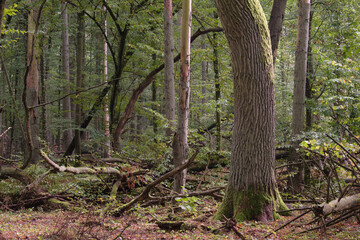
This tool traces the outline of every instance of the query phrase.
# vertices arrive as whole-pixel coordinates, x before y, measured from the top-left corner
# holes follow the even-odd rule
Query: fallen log
[[[327,216],[331,214],[337,213],[353,209],[353,210],[360,209],[360,193],[358,194],[357,194],[339,199],[336,199],[328,203],[324,203],[317,206],[314,206],[313,211],[316,216]]]
[[[126,176],[131,176],[142,175],[148,172],[148,170],[140,170],[135,172],[124,174],[121,173],[118,169],[110,167],[91,167],[93,168],[87,167],[69,167],[61,166],[57,164],[49,158],[45,152],[41,151],[40,152],[40,153],[44,160],[52,167],[57,171],[62,172],[67,172],[75,174],[95,174],[93,175],[100,174],[112,174],[117,175],[120,179]]]

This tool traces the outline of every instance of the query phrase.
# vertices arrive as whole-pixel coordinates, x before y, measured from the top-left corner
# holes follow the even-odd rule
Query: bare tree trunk
[[[108,103],[108,99],[107,95],[106,95],[104,103],[104,123],[105,145],[104,154],[106,158],[110,157],[111,148],[110,129],[110,119]],[[107,61],[108,56],[108,52],[107,43],[105,37],[106,35],[107,37],[107,27],[106,12],[106,8],[104,7],[105,14],[104,23],[104,60],[103,64],[104,70],[104,82],[108,81],[108,59]]]
[[[69,26],[68,21],[68,15],[66,5],[67,4],[63,1],[61,5],[63,23],[62,24],[62,72],[64,81],[63,92],[65,94],[70,94],[70,83],[69,48],[69,39],[68,30]],[[63,140],[62,142],[64,150],[68,147],[71,142],[73,137],[71,127],[71,101],[70,96],[63,99],[63,116],[65,120],[65,128],[63,132]]]
[[[282,30],[283,20],[284,18],[287,1],[288,0],[274,0],[272,9],[269,22],[269,26],[271,41],[272,50],[273,58],[273,62],[275,65],[275,63],[277,52],[280,36]]]
[[[77,74],[76,75],[76,86],[77,90],[81,89],[84,79],[85,52],[85,29],[84,12],[80,12],[79,14],[78,12],[78,27],[76,53]],[[80,103],[78,99],[78,101],[75,107],[75,119],[76,125],[78,128],[81,124],[82,112],[82,103],[80,98]],[[77,154],[81,154],[81,133],[82,129],[76,129],[75,132],[75,153]]]
[[[6,0],[0,0],[0,33],[2,29],[2,21],[3,19],[5,6]],[[1,38],[1,33],[0,35],[0,40]]]
[[[164,0],[164,62],[165,68],[164,66],[165,96],[165,113],[166,117],[169,122],[169,126],[166,130],[166,134],[169,138],[173,134],[173,130],[172,130],[175,126],[175,97],[174,74],[174,46],[173,27],[172,4],[172,0]]]
[[[213,33],[213,50],[214,58],[213,63],[215,78],[215,91],[216,111],[216,151],[221,151],[221,112],[220,107],[221,89],[220,78],[219,74],[220,74],[219,64],[218,43],[217,37],[217,33]],[[217,19],[218,17],[216,13],[214,17]]]
[[[270,37],[266,19],[260,3],[256,0],[239,1],[235,0],[217,0],[216,2],[219,14],[231,52],[231,59],[234,76],[234,127],[233,131],[231,161],[229,182],[224,199],[216,215],[217,218],[222,219],[224,215],[229,218],[235,218],[239,220],[254,220],[265,221],[272,220],[276,209],[280,207],[285,208],[276,188],[275,175],[275,109],[273,64],[270,41]]]
[[[0,33],[2,29],[2,20],[4,15],[5,3],[7,1],[3,0],[0,0]],[[0,135],[2,132],[3,119],[3,115],[2,111],[3,111],[2,107],[3,102],[0,102]],[[2,151],[2,150],[4,146],[0,146],[0,154],[5,154]],[[5,142],[0,139],[0,143],[2,144]],[[1,66],[0,64],[0,69],[2,72]],[[1,33],[0,35],[0,41],[1,39]],[[4,93],[6,91],[1,91]],[[2,85],[5,86],[5,83]],[[4,88],[2,89],[4,90]],[[0,166],[1,168],[1,164]]]
[[[313,98],[312,89],[313,82],[315,81],[315,73],[313,61],[312,50],[311,40],[309,38],[307,57],[307,68],[306,85],[306,89],[305,96],[307,101],[309,101]],[[306,130],[310,130],[312,129],[313,119],[313,110],[312,110],[311,106],[306,106],[306,112],[305,116],[306,120]],[[311,30],[312,20],[314,12],[310,12],[309,27],[309,37],[311,34]]]
[[[40,66],[40,85],[41,89],[40,94],[40,103],[45,103],[46,101],[47,96],[46,98],[47,93],[46,88],[47,73],[46,52],[47,47],[43,44],[41,47]],[[40,109],[40,116],[41,114],[40,120],[41,138],[48,144],[49,144],[49,140],[47,130],[47,111],[46,106],[42,106]]]
[[[182,7],[183,13],[182,20],[181,42],[180,57],[180,70],[179,93],[179,99],[178,118],[177,131],[174,137],[173,156],[174,154],[174,166],[175,168],[185,163],[188,157],[189,148],[187,140],[188,140],[188,128],[189,112],[190,90],[190,48],[191,26],[191,0],[182,0]],[[174,190],[178,193],[183,193],[184,191],[187,170],[185,169],[175,175],[174,180]]]
[[[203,83],[202,92],[202,101],[201,99],[202,104],[205,104],[207,102],[206,95],[207,91],[207,87],[208,71],[208,62],[206,61],[202,61],[201,65],[202,67],[201,73],[202,77],[202,85]],[[203,35],[202,40],[201,48],[203,49],[206,49],[205,41],[205,37]],[[203,114],[205,114],[205,108],[203,108],[202,111]]]
[[[27,142],[25,150],[25,162],[22,168],[26,168],[30,164],[34,164],[40,160],[40,143],[38,139],[39,135],[39,113],[38,108],[30,108],[28,107],[38,105],[39,101],[39,74],[37,56],[38,58],[38,40],[36,36],[36,26],[39,12],[38,9],[30,9],[28,16],[28,28],[27,51],[27,67],[24,80],[23,102],[25,110],[25,127],[27,135]]]
[[[157,100],[157,82],[155,79],[152,83],[152,103],[153,107],[152,107],[154,111],[158,111],[156,102]],[[153,128],[153,132],[156,134],[158,131],[158,126],[155,114],[152,119]],[[154,53],[152,57],[155,67],[156,61],[156,56]]]
[[[301,141],[299,138],[300,134],[304,131],[305,105],[306,74],[307,72],[307,56],[309,37],[310,4],[310,0],[300,0],[299,3],[298,29],[295,60],[294,85],[293,103],[292,126],[292,136],[294,140],[292,144],[291,162],[301,161],[301,155],[295,151]],[[304,175],[304,167],[303,164],[297,165],[297,169],[290,168],[290,171],[294,171],[295,175],[289,177],[289,182],[293,193],[300,193],[303,191]]]

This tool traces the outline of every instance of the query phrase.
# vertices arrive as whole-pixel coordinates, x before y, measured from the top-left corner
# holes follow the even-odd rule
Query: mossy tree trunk
[[[277,191],[275,179],[275,133],[274,102],[273,63],[269,32],[265,16],[258,0],[237,1],[233,0],[216,0],[219,14],[231,52],[231,58],[234,75],[234,102],[235,116],[232,142],[233,140],[229,182],[224,200],[215,217],[221,219],[223,215],[229,218],[234,217],[238,220],[257,220],[264,221],[273,220],[275,209],[285,207]]]

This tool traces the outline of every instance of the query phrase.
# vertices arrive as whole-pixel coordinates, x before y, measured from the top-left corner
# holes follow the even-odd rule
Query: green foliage
[[[196,207],[198,203],[199,205],[200,199],[194,196],[191,196],[191,197],[187,194],[187,190],[185,188],[184,191],[186,196],[184,197],[176,197],[175,199],[179,204],[180,208],[184,210],[194,214],[195,213],[197,213],[197,210]]]

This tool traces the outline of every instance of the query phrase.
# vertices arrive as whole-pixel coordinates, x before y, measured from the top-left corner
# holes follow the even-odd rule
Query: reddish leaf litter
[[[232,230],[228,230],[221,228],[222,224],[218,221],[211,220],[211,216],[214,212],[203,214],[180,213],[180,220],[184,221],[194,227],[187,230],[169,231],[160,229],[156,223],[158,220],[162,220],[173,214],[171,214],[168,208],[138,208],[131,212],[120,217],[108,217],[102,218],[98,216],[100,214],[86,213],[78,213],[67,211],[56,211],[48,212],[34,211],[4,212],[0,213],[0,240],[7,239],[47,239],[51,240],[64,239],[165,239],[239,239]],[[315,226],[304,226],[305,223],[311,221],[311,216],[307,216],[301,220],[294,222],[266,239],[360,239],[360,232],[359,225],[355,218],[342,222],[325,230],[317,230],[302,234],[297,233]],[[264,239],[264,237],[293,218],[296,214],[294,212],[294,216],[286,217],[281,217],[279,220],[266,223],[255,222],[253,221],[238,223],[236,229],[240,232],[248,239]]]

